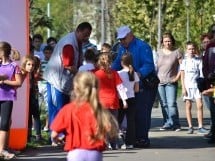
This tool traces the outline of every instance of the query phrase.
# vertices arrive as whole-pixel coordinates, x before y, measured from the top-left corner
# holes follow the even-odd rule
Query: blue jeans
[[[149,141],[149,135],[148,137],[149,130],[151,126],[151,116],[152,108],[157,92],[157,88],[153,89],[148,89],[142,88],[141,87],[140,92],[136,93],[135,97],[136,101],[136,137],[136,141],[145,140],[145,141]]]
[[[162,111],[163,117],[163,126],[170,128],[180,128],[179,118],[179,114],[176,99],[177,101],[177,83],[170,83],[166,84],[160,85],[158,87],[159,98]]]
[[[34,89],[31,88],[30,90],[29,106],[28,123],[28,139],[29,137],[29,140],[32,135],[32,125],[33,127],[32,119],[32,115],[34,119],[34,126],[36,133],[37,136],[40,136],[41,134],[41,127],[40,112],[38,98],[38,94],[33,92],[34,91],[30,91]]]
[[[214,106],[212,105],[211,104],[210,97],[205,95],[202,95],[203,104],[210,112],[210,108],[211,108]],[[214,104],[214,103],[213,102],[213,104]],[[211,124],[212,126],[212,123]],[[214,108],[215,108],[215,107],[214,107]]]
[[[209,96],[202,95],[202,98],[204,106],[209,110],[210,110],[210,100]]]

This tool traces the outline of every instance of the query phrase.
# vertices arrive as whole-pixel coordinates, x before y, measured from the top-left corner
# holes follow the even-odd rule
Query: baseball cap
[[[122,26],[118,28],[117,31],[117,39],[121,39],[126,37],[127,34],[131,32],[131,28],[130,30],[129,26]]]

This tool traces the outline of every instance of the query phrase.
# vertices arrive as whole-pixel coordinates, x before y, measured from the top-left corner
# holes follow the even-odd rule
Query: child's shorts
[[[190,88],[186,89],[187,91],[187,96],[184,96],[183,98],[184,102],[186,100],[196,101],[194,100],[202,98],[200,91],[196,88]]]

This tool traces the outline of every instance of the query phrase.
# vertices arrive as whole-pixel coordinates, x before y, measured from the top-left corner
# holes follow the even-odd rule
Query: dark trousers
[[[128,108],[124,109],[123,108],[123,104],[121,100],[120,101],[120,107],[118,115],[118,119],[119,125],[121,125],[125,116],[126,116],[127,121],[127,125],[125,141],[126,145],[134,145],[136,140],[135,121],[136,110],[135,105],[136,105],[135,98],[131,98],[127,99]]]
[[[145,141],[149,141],[149,135],[148,137],[149,130],[151,126],[151,115],[153,103],[154,103],[157,92],[157,88],[152,89],[148,89],[142,88],[141,87],[140,92],[136,93],[136,141],[145,140]]]
[[[211,128],[212,138],[215,139],[215,102],[214,104],[215,99],[213,97],[209,97],[209,100],[210,104],[209,102],[210,108],[209,106],[211,118]]]
[[[37,94],[36,94],[32,92],[30,92],[29,108],[28,127],[28,137],[31,137],[32,133],[31,130],[32,132],[32,117],[33,115],[34,122],[34,126],[36,133],[36,135],[41,135],[41,127],[40,112],[38,99]]]

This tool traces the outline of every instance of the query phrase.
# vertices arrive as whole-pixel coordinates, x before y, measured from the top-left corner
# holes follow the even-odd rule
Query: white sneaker
[[[112,148],[110,143],[108,143],[107,150],[112,150]]]
[[[132,145],[128,145],[127,144],[126,149],[134,149],[134,146]]]
[[[133,145],[127,145],[123,144],[121,147],[122,150],[131,149],[135,148],[134,147]]]
[[[126,149],[126,145],[124,143],[121,147],[122,150],[125,150]]]
[[[43,131],[48,132],[49,130],[46,126],[45,128],[44,126]]]

